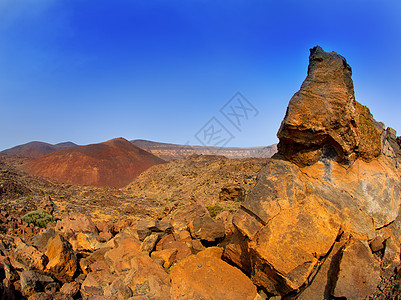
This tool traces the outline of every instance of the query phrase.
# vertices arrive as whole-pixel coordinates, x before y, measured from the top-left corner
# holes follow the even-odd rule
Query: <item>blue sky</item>
[[[146,139],[164,142],[200,144],[195,135],[214,117],[233,137],[226,146],[261,146],[277,142],[276,134],[290,98],[299,88],[306,75],[310,47],[320,45],[327,51],[335,51],[344,56],[353,69],[353,76],[357,100],[370,108],[376,120],[381,121],[401,132],[401,83],[401,1],[241,1],[197,0],[191,1],[133,0],[99,1],[77,0],[62,1],[46,0],[0,0],[0,150],[34,140],[56,143],[70,140],[79,144],[96,143],[120,136],[130,139]],[[239,91],[258,112],[243,120],[238,130],[219,110]]]

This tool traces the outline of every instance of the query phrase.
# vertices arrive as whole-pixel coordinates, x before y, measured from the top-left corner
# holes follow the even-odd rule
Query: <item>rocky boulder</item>
[[[318,46],[310,50],[308,74],[300,89],[291,99],[284,119],[278,132],[279,139],[278,152],[288,159],[300,165],[310,165],[325,157],[332,157],[342,164],[350,164],[359,157],[368,161],[379,156],[381,152],[381,130],[377,128],[368,108],[360,104],[355,100],[353,83],[351,77],[352,73],[351,68],[343,57],[334,52],[328,53]]]
[[[53,229],[55,228],[49,228],[48,230],[40,234],[34,236],[33,239],[33,245],[38,248],[39,251],[45,252],[46,250],[47,244],[49,240],[50,239],[56,236],[56,231]]]
[[[22,292],[24,296],[28,297],[37,292],[44,292],[46,288],[49,284],[53,283],[55,281],[49,276],[43,275],[35,271],[31,270],[29,271],[25,271],[21,272],[20,277],[20,281]]]
[[[169,268],[175,260],[176,256],[178,251],[175,249],[166,249],[164,250],[156,251],[152,252],[151,257],[154,260],[158,260],[162,262],[164,268]]]
[[[256,288],[248,277],[239,270],[220,259],[222,252],[221,250],[214,251],[210,248],[182,260],[172,267],[170,275],[172,280],[171,295],[171,299],[247,299],[254,300],[257,294]]]
[[[347,299],[361,299],[374,292],[380,281],[380,265],[378,261],[376,261],[369,249],[368,245],[359,241],[355,241],[343,250],[339,269],[333,293],[334,297],[344,297]]]
[[[49,261],[46,267],[58,280],[64,283],[70,282],[76,273],[78,269],[77,257],[73,251],[71,246],[68,241],[64,239],[63,235],[58,234],[54,238],[50,239],[47,245],[46,256],[48,257]]]
[[[329,297],[351,297],[351,291],[345,287],[351,284],[358,298],[366,297],[374,291],[373,286],[379,282],[378,261],[383,253],[388,253],[388,260],[381,265],[392,266],[391,261],[398,262],[399,245],[391,241],[399,240],[400,219],[398,215],[401,202],[401,180],[394,157],[382,155],[381,134],[382,129],[370,114],[368,109],[355,101],[350,68],[343,57],[335,53],[326,53],[318,46],[311,50],[308,75],[300,90],[291,99],[285,118],[279,130],[279,155],[272,159],[258,175],[257,182],[233,218],[233,223],[238,232],[233,234],[225,249],[225,257],[250,275],[255,284],[276,295],[297,295],[302,291],[307,300],[309,292],[312,297],[308,299],[323,299]],[[376,246],[373,252],[368,243],[378,236],[382,236],[389,241]],[[353,240],[345,244],[338,244],[341,236],[352,236]],[[361,273],[361,265],[366,265],[367,277]],[[390,130],[388,134],[394,139],[395,133]],[[334,262],[326,266],[329,258]],[[322,290],[315,286],[326,286]],[[379,255],[373,253],[380,250]]]
[[[159,233],[164,232],[168,233],[171,232],[172,228],[171,224],[169,222],[156,220],[152,219],[145,219],[147,220],[142,220],[138,222],[137,227],[137,234],[140,241],[144,241],[146,237],[147,237],[153,233]]]
[[[85,251],[93,251],[98,249],[102,247],[103,244],[99,235],[93,233],[87,232],[79,232],[74,240],[71,241],[74,250]]]
[[[389,127],[384,131],[383,132],[382,136],[383,154],[385,155],[393,158],[400,159],[401,157],[401,152],[400,143],[399,145],[400,138],[397,138],[397,134],[395,130],[393,128]]]
[[[109,243],[112,248],[106,251],[103,256],[105,264],[100,265],[97,269],[94,263],[90,266],[90,271],[81,286],[81,293],[87,297],[91,296],[104,297],[108,299],[113,299],[116,297],[123,297],[121,299],[126,299],[132,296],[159,299],[168,299],[170,288],[170,277],[161,266],[151,259],[148,254],[141,252],[141,242],[129,230],[125,230],[114,237]]]
[[[19,240],[17,244],[18,245],[14,252],[15,259],[19,262],[28,267],[34,269],[43,271],[48,261],[48,258],[41,252],[34,247],[26,244],[20,240]]]
[[[140,250],[141,244],[142,243],[130,234],[123,232],[116,235],[116,236],[110,241],[114,243],[114,247],[108,251],[104,254],[105,260],[109,266],[112,272],[121,273],[127,271],[131,268],[131,259],[134,257],[144,255]]]
[[[96,234],[99,232],[97,228],[92,220],[89,216],[81,214],[74,214],[61,220],[57,222],[56,229],[57,230],[69,236],[73,236],[80,232],[88,232]]]
[[[223,223],[215,221],[209,216],[199,217],[194,219],[189,225],[190,231],[193,238],[199,239],[208,242],[214,242],[219,239],[223,238],[225,235],[225,228]]]

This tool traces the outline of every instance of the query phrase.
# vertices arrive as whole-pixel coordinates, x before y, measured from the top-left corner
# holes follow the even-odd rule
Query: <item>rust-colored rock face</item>
[[[381,154],[380,130],[375,127],[374,121],[369,109],[355,101],[353,83],[351,77],[351,68],[343,57],[334,52],[328,53],[318,46],[310,50],[308,74],[300,89],[292,98],[287,109],[286,115],[278,132],[279,142],[278,149],[280,154],[299,165],[311,165],[323,157],[328,156],[335,156],[337,161],[343,164],[349,164],[359,157],[369,161]]]
[[[63,236],[59,234],[50,240],[49,241],[47,246],[46,255],[49,259],[49,261],[46,267],[56,278],[62,282],[67,282],[71,281],[78,269],[77,258],[70,245],[63,237]]]
[[[163,160],[135,146],[128,141],[122,138],[118,138],[102,143],[83,146],[55,152],[41,157],[26,164],[25,167],[28,172],[32,174],[49,178],[61,182],[102,187],[122,187],[128,184],[141,173],[150,167],[157,164],[164,163]]]
[[[219,258],[217,254],[218,251],[210,251],[205,250],[195,255],[189,257],[181,261],[172,267],[170,275],[172,279],[171,299],[255,299],[257,294],[256,287],[252,284],[251,280],[237,269],[231,266]]]
[[[398,158],[399,148],[395,131],[391,129],[386,130],[375,122],[368,109],[355,101],[350,68],[343,57],[335,53],[326,53],[318,46],[311,50],[308,75],[301,88],[292,98],[278,134],[280,139],[278,155],[259,173],[257,183],[247,196],[240,209],[233,217],[233,224],[243,238],[243,243],[239,243],[237,238],[232,237],[230,243],[226,248],[225,258],[249,273],[255,285],[265,288],[269,293],[284,296],[295,293],[302,299],[328,299],[334,296],[350,299],[359,299],[367,297],[373,292],[380,281],[380,275],[378,253],[389,259],[383,259],[382,270],[390,269],[400,260],[394,253],[399,253],[399,247],[395,246],[399,240],[399,210],[401,202],[401,181]],[[249,254],[249,260],[240,259]],[[373,239],[379,241],[374,246]]]

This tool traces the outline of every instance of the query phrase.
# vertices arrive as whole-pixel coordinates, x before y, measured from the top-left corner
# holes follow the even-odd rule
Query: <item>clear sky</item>
[[[72,141],[79,144],[96,143],[120,136],[130,139],[146,139],[163,142],[200,144],[202,130],[212,123],[223,126],[230,137],[228,146],[261,146],[277,142],[276,134],[290,98],[299,88],[306,75],[310,48],[319,44],[325,51],[335,51],[344,56],[353,69],[353,77],[357,100],[370,108],[376,120],[381,121],[401,132],[401,1],[331,1],[181,0],[125,0],[105,1],[71,0],[65,1],[43,0],[0,0],[0,150],[35,140],[53,143]],[[223,107],[237,92],[241,93],[254,110],[247,110],[248,119],[242,117],[240,126],[235,126],[223,113]]]

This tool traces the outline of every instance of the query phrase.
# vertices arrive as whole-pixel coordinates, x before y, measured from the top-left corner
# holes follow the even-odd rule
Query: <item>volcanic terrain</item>
[[[278,153],[271,158],[253,158],[231,159],[216,155],[191,155],[168,163],[121,138],[102,143],[57,151],[28,162],[23,158],[10,155],[0,155],[0,294],[3,299],[258,299],[400,299],[401,291],[401,214],[401,140],[393,129],[375,121],[368,108],[356,101],[351,76],[351,68],[343,57],[334,52],[329,53],[317,46],[310,50],[308,74],[301,88],[291,99],[279,131]],[[171,146],[158,153],[173,155]]]
[[[154,165],[164,163],[164,161],[150,153],[135,146],[128,141],[122,138],[118,138],[103,143],[87,145],[54,152],[27,163],[24,167],[29,173],[61,182],[100,187],[123,187],[129,183],[142,172]]]
[[[20,145],[1,151],[0,154],[8,155],[12,156],[23,157],[33,159],[38,158],[44,155],[49,154],[56,151],[73,148],[78,147],[75,143],[70,142],[66,142],[60,143],[54,145],[44,142],[35,141]]]

